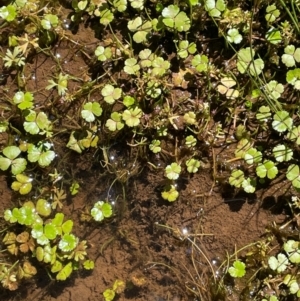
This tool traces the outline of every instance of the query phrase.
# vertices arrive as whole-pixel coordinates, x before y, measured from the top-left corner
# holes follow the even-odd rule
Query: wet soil
[[[2,292],[1,300],[80,301],[94,301],[103,300],[102,292],[111,286],[117,278],[126,281],[126,291],[118,296],[119,301],[125,300],[178,301],[196,300],[200,290],[210,301],[209,284],[213,275],[205,256],[217,272],[218,267],[226,258],[226,254],[259,239],[264,234],[266,226],[274,221],[279,224],[285,220],[287,212],[284,203],[280,198],[286,189],[284,181],[280,182],[267,191],[260,190],[250,198],[246,195],[237,193],[222,183],[219,185],[215,183],[216,171],[218,178],[225,178],[227,171],[217,164],[216,158],[221,162],[228,158],[234,157],[234,149],[224,149],[215,145],[206,151],[208,166],[204,167],[197,173],[177,182],[180,198],[173,203],[169,203],[161,199],[161,188],[164,183],[163,166],[167,164],[162,160],[161,168],[155,169],[142,160],[136,169],[123,162],[135,162],[134,157],[127,152],[122,144],[112,146],[118,154],[111,163],[114,167],[114,160],[126,165],[121,168],[134,174],[127,179],[118,182],[116,170],[101,166],[101,150],[87,150],[82,156],[65,148],[69,136],[64,136],[63,131],[82,128],[75,121],[80,112],[80,102],[67,102],[52,91],[45,90],[49,76],[54,74],[58,57],[64,71],[82,80],[70,80],[69,90],[74,93],[93,76],[89,69],[89,59],[98,41],[89,27],[83,27],[75,33],[68,32],[68,40],[58,41],[51,54],[40,53],[32,56],[32,61],[24,72],[27,91],[37,91],[35,98],[39,108],[43,108],[56,119],[57,137],[53,139],[58,156],[56,160],[57,168],[65,172],[64,176],[66,180],[77,180],[80,184],[80,192],[74,197],[68,196],[62,209],[66,216],[74,221],[76,235],[89,243],[89,257],[95,261],[95,268],[91,272],[83,271],[75,272],[67,282],[56,282],[51,280],[46,271],[41,268],[35,280],[29,281],[16,292]],[[97,224],[83,220],[92,204],[100,199],[106,199],[115,205],[115,216],[104,224]],[[19,199],[9,188],[11,180],[3,172],[0,176],[0,215],[7,209],[18,203]],[[1,105],[5,106],[3,99],[11,98],[17,89],[15,74],[9,74],[6,85],[10,89],[5,91],[1,85],[0,96]],[[0,147],[5,146],[8,137],[0,135]],[[96,100],[99,95],[98,91],[88,96]],[[17,129],[20,121],[11,119]],[[105,142],[105,134],[100,139],[100,145]],[[46,177],[50,171],[46,169],[43,172]],[[78,43],[84,46],[78,50]],[[15,113],[5,112],[8,116]]]

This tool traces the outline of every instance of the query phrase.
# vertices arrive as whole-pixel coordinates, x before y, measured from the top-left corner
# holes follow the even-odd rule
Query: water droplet
[[[60,58],[61,56],[58,52],[56,55],[57,58]]]

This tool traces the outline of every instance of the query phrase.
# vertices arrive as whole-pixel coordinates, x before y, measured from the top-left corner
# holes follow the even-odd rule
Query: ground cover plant
[[[1,61],[0,88],[0,169],[11,192],[12,203],[2,211],[0,279],[3,289],[16,290],[25,279],[35,278],[38,273],[46,273],[50,280],[63,281],[75,278],[83,270],[93,270],[95,260],[112,244],[124,240],[136,249],[150,252],[148,246],[141,246],[124,225],[142,205],[136,201],[132,191],[137,188],[139,177],[148,173],[159,174],[159,180],[152,187],[158,203],[163,208],[193,205],[184,196],[185,188],[203,173],[211,182],[206,192],[194,196],[208,198],[215,194],[226,192],[232,200],[243,198],[257,198],[281,183],[285,185],[280,194],[285,196],[284,206],[291,220],[275,226],[270,218],[265,225],[270,227],[266,240],[249,241],[235,250],[223,250],[224,261],[218,269],[223,277],[217,277],[208,252],[202,249],[200,240],[192,237],[217,235],[210,231],[199,234],[200,228],[193,225],[193,234],[175,225],[167,225],[162,214],[155,222],[192,249],[191,270],[187,272],[192,284],[177,279],[188,298],[213,300],[217,297],[227,301],[236,286],[243,287],[240,298],[247,298],[249,290],[257,300],[273,300],[299,297],[298,258],[299,241],[295,233],[281,231],[288,225],[298,231],[298,192],[300,188],[299,145],[300,121],[299,117],[300,63],[299,27],[300,1],[258,1],[192,0],[172,2],[168,1],[125,0],[105,1],[62,1],[6,0],[0,6],[0,55]],[[129,299],[125,292],[136,291],[147,283],[143,275],[134,274],[125,279],[123,275],[104,280],[106,289],[102,291],[105,300],[112,300],[116,294]],[[81,229],[87,227],[111,234],[90,260],[87,247],[95,245],[79,235]],[[153,265],[163,266],[177,275],[172,265],[156,261],[154,255],[149,256]],[[107,288],[116,279],[122,279],[122,290]],[[76,202],[79,193],[87,193],[86,202],[80,207]],[[200,275],[199,267],[202,263],[209,270]],[[101,195],[95,194],[100,185],[106,186]],[[93,174],[93,183],[87,183],[89,174]],[[77,215],[69,218],[73,213],[72,205]]]

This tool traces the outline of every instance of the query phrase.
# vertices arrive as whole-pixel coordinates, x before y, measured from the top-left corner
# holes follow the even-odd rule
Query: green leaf
[[[76,195],[78,193],[80,186],[78,182],[73,182],[70,188],[70,191],[71,195]]]
[[[160,144],[161,144],[160,140],[152,140],[150,146],[149,144],[149,149],[154,153],[159,153],[161,150]]]
[[[127,109],[123,112],[122,117],[125,122],[127,126],[131,127],[135,127],[135,126],[139,125],[141,116],[142,116],[142,112],[140,108],[136,107],[137,108],[132,109],[134,108]]]
[[[72,262],[69,262],[67,265],[62,268],[56,276],[56,279],[59,280],[63,281],[67,279],[71,274],[73,270],[73,267]]]
[[[107,25],[114,20],[114,16],[107,3],[103,3],[101,6],[100,11],[100,23],[105,26]]]
[[[16,7],[13,5],[8,5],[6,6],[2,6],[0,9],[0,17],[4,19],[9,22],[13,21],[16,18],[17,14]]]
[[[8,146],[3,149],[3,154],[8,158],[11,160],[14,160],[21,152],[21,151],[18,147],[14,146]]]
[[[252,165],[252,164],[261,162],[262,158],[262,153],[255,148],[252,148],[248,149],[244,156],[244,160],[245,160],[247,164]]]
[[[137,60],[134,58],[128,58],[130,59],[126,59],[125,62],[124,71],[128,74],[132,75],[136,75],[140,69],[140,67],[137,63]]]
[[[287,139],[288,139],[295,142],[298,145],[300,145],[300,124],[298,127],[294,126],[292,128],[288,133],[287,135]]]
[[[62,231],[64,234],[68,234],[72,231],[73,227],[73,221],[71,220],[67,220],[67,221],[63,223],[61,227]]]
[[[289,240],[288,241],[284,243],[284,249],[288,254],[289,261],[293,263],[300,263],[300,256],[299,241]]]
[[[105,301],[111,301],[113,300],[115,296],[115,292],[111,289],[106,289],[103,293],[103,294]]]
[[[273,129],[281,133],[292,128],[293,124],[293,119],[290,117],[288,112],[283,110],[281,111],[277,111],[274,116],[273,119],[272,125]]]
[[[0,156],[0,169],[4,171],[6,171],[10,166],[12,161],[10,159]]]
[[[272,270],[276,270],[279,274],[280,273],[286,270],[288,263],[288,259],[284,254],[280,253],[277,255],[277,259],[275,256],[271,256],[268,261],[269,266]]]
[[[84,105],[83,109],[84,108],[81,112],[81,116],[88,122],[92,122],[95,120],[95,116],[100,117],[102,113],[102,109],[99,103],[97,102],[88,102]]]
[[[207,56],[206,55],[202,55],[198,54],[192,59],[191,64],[192,62],[192,66],[194,66],[198,72],[206,72],[208,69],[208,65],[209,61]]]
[[[117,112],[113,112],[111,115],[111,119],[108,119],[106,123],[106,127],[111,131],[121,130],[124,126],[124,123],[122,121],[122,114],[121,114]]]
[[[241,187],[242,184],[244,180],[244,172],[241,170],[235,169],[231,172],[231,176],[229,178],[229,184],[238,188]]]
[[[165,175],[168,179],[173,180],[175,180],[179,178],[179,175],[181,171],[181,166],[178,164],[174,162],[167,166],[166,165],[165,171]]]
[[[46,217],[50,215],[52,210],[51,209],[51,205],[47,200],[43,199],[38,199],[37,203],[36,204],[36,211],[37,211],[39,215]]]
[[[266,176],[270,179],[271,179],[275,178],[278,172],[278,170],[273,161],[269,160],[264,160],[264,162],[259,164],[256,169],[256,174],[261,178],[265,178]]]
[[[122,95],[122,90],[119,88],[115,88],[111,85],[110,84],[106,84],[101,91],[101,93],[104,98],[105,102],[106,102],[109,104],[114,104],[116,100],[118,100]]]
[[[235,262],[234,260],[233,266],[231,266],[228,270],[229,274],[233,277],[235,278],[239,278],[244,276],[246,272],[245,270],[246,266],[242,261],[236,260]]]
[[[243,39],[241,34],[239,33],[238,29],[234,28],[230,29],[229,29],[227,33],[227,37],[226,38],[228,42],[237,44],[241,43],[242,39]]]
[[[273,99],[277,100],[281,95],[284,91],[284,86],[276,81],[275,80],[271,80],[266,86],[266,91],[269,96]]]
[[[127,0],[114,0],[113,3],[114,7],[120,12],[122,12],[126,11],[127,7]]]
[[[299,170],[299,166],[294,164],[292,164],[288,167],[286,175],[287,179],[291,181],[293,186],[299,189],[300,189],[300,179]]]
[[[98,60],[103,62],[111,58],[112,56],[112,51],[110,47],[103,48],[105,47],[102,46],[98,46],[95,50],[95,55],[96,55]]]
[[[199,160],[192,158],[186,161],[186,163],[187,169],[189,173],[196,173],[198,170],[201,164]]]
[[[44,233],[46,237],[50,240],[52,240],[56,238],[57,234],[56,227],[54,225],[50,224],[46,224],[44,227]]]
[[[264,67],[264,63],[262,59],[253,59],[255,55],[255,51],[249,47],[241,49],[238,53],[238,57],[237,68],[240,73],[243,74],[248,71],[249,71],[250,75],[253,76],[258,76],[262,71]]]
[[[38,243],[38,244],[43,245],[47,245],[49,243],[49,239],[45,236],[44,232],[44,228],[42,224],[34,224],[32,228],[31,233],[32,237],[36,239]]]
[[[74,250],[77,245],[78,241],[78,238],[74,237],[76,236],[72,234],[64,234],[58,244],[58,248],[64,252],[68,252]]]
[[[256,115],[257,120],[261,122],[267,122],[268,120],[271,116],[271,112],[269,107],[267,106],[262,106],[258,109],[258,113]]]
[[[45,167],[50,165],[50,163],[54,160],[55,156],[55,152],[48,149],[52,146],[51,145],[50,143],[46,143],[42,144],[42,143],[38,146],[36,146],[32,144],[29,145],[28,150],[28,160],[31,162],[38,162],[41,167]]]
[[[271,4],[273,5],[268,5],[266,9],[266,13],[265,18],[267,22],[271,23],[275,21],[280,15],[280,11],[277,9],[275,4]]]
[[[280,43],[282,40],[281,34],[279,30],[275,28],[271,28],[266,34],[265,37],[271,44],[275,44],[275,45]]]
[[[246,179],[242,182],[242,186],[245,192],[250,193],[254,193],[256,189],[256,180],[252,178],[248,178]]]
[[[172,202],[176,200],[178,198],[179,194],[174,185],[170,185],[170,186],[166,188],[167,189],[163,191],[161,195],[162,195],[162,198],[170,202]]]
[[[285,162],[291,160],[293,156],[293,152],[294,151],[285,145],[281,144],[276,146],[275,146],[272,151],[273,154],[277,162]]]
[[[107,218],[111,216],[112,214],[112,206],[108,203],[106,203],[102,201],[99,201],[95,203],[91,211],[91,214],[95,221],[101,221],[105,218]]]
[[[29,109],[33,108],[33,95],[29,92],[23,93],[25,92],[20,91],[14,94],[13,100],[15,104],[18,104],[18,108],[19,108],[22,110]]]
[[[300,90],[300,68],[297,68],[293,70],[289,70],[286,75],[286,78],[287,82],[294,86],[294,89],[299,90]]]
[[[162,20],[164,24],[168,27],[176,30],[180,32],[189,30],[191,25],[190,19],[187,16],[185,12],[181,11],[177,5],[169,5],[168,7],[164,8],[162,12],[163,20]]]
[[[27,194],[31,191],[32,187],[32,179],[23,174],[17,174],[16,176],[16,180],[18,181],[14,181],[11,186],[11,188],[15,191],[19,191],[20,194],[25,195],[23,194]]]
[[[90,260],[85,260],[83,264],[83,265],[86,270],[90,270],[94,269],[94,261]]]
[[[205,9],[211,17],[219,17],[224,10],[225,10],[226,6],[224,0],[216,0],[218,1],[212,0],[206,0],[205,3]]]

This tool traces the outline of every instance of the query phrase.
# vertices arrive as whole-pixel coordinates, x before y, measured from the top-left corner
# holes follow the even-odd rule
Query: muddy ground
[[[94,271],[78,271],[66,282],[52,282],[46,271],[41,268],[35,280],[29,281],[16,292],[1,291],[1,300],[80,301],[96,301],[103,300],[102,292],[111,286],[117,278],[123,280],[127,283],[125,292],[119,296],[118,300],[143,301],[180,301],[197,300],[198,290],[209,296],[209,283],[213,274],[203,255],[211,262],[217,277],[221,277],[221,271],[217,272],[219,266],[226,258],[226,253],[232,253],[239,248],[261,238],[265,231],[265,227],[273,222],[280,223],[286,219],[286,207],[281,199],[285,183],[280,182],[267,191],[260,190],[250,197],[244,194],[240,194],[227,187],[226,183],[215,184],[212,165],[216,165],[217,176],[224,179],[229,173],[216,163],[216,156],[219,163],[234,156],[234,149],[224,149],[216,146],[206,147],[204,151],[209,166],[201,168],[199,172],[187,178],[183,178],[177,183],[181,196],[173,204],[161,199],[161,192],[164,181],[163,169],[165,162],[161,164],[160,169],[154,169],[144,159],[125,182],[115,181],[116,173],[101,166],[101,150],[91,149],[80,155],[64,147],[69,137],[59,133],[60,130],[81,128],[74,121],[79,114],[80,102],[67,102],[57,97],[54,92],[45,90],[49,76],[53,74],[58,58],[64,71],[86,81],[98,75],[96,70],[90,70],[90,59],[99,40],[90,26],[82,26],[81,30],[67,31],[67,37],[62,41],[58,41],[51,51],[52,55],[46,55],[42,53],[32,55],[32,60],[25,72],[27,90],[35,91],[35,100],[40,108],[44,108],[51,115],[60,117],[55,127],[58,131],[54,141],[58,155],[55,166],[60,170],[64,170],[65,179],[78,181],[81,187],[79,193],[74,197],[68,196],[62,211],[74,221],[76,235],[89,242],[89,257],[95,261]],[[84,221],[84,217],[92,204],[100,199],[106,199],[115,204],[115,216],[103,225]],[[0,215],[8,208],[14,206],[20,199],[9,189],[11,180],[4,172],[0,174]],[[123,145],[115,144],[113,148],[115,160],[124,164],[123,169],[133,171],[132,163],[134,159]],[[1,86],[0,100],[12,96],[17,89],[15,75],[10,73],[5,86],[8,90]],[[69,90],[74,92],[82,82],[70,81]],[[239,288],[234,288],[230,298],[235,301]],[[5,145],[7,137],[1,135],[1,146]],[[198,251],[186,237],[192,240],[204,254]],[[51,170],[46,169],[42,171],[46,177]],[[19,120],[12,120],[17,128]],[[99,91],[91,96],[97,99]],[[154,157],[157,162],[162,158]],[[126,166],[128,160],[131,165]],[[102,35],[102,39],[108,38]]]

